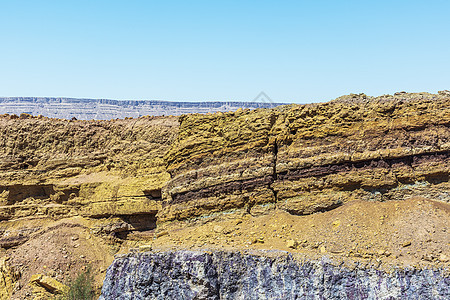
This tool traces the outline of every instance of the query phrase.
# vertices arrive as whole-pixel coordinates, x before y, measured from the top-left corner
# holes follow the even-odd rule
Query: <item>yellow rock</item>
[[[292,249],[296,249],[298,245],[298,242],[294,240],[290,239],[291,240],[287,240],[286,245],[287,247]]]
[[[219,225],[215,225],[213,229],[216,233],[220,233],[222,232],[224,228],[223,227]]]
[[[341,221],[339,220],[337,220],[333,222],[332,225],[335,229],[336,228],[340,226],[341,225]]]
[[[264,243],[264,237],[260,237],[258,238],[253,238],[251,242],[253,244],[260,243]]]
[[[407,247],[411,245],[411,241],[407,241],[402,244],[403,247]]]
[[[31,276],[30,283],[31,283],[44,288],[47,291],[53,294],[62,294],[68,291],[69,288],[52,277],[41,274],[35,274]]]
[[[20,274],[12,269],[6,261],[10,258],[6,257],[2,257],[1,259],[0,257],[0,300],[5,300],[10,299],[10,297],[12,293],[15,281],[19,279]]]
[[[447,262],[449,261],[449,257],[443,254],[442,253],[439,257],[439,260],[442,262]]]
[[[162,230],[164,231],[160,231],[155,234],[156,238],[162,237],[169,234],[168,231]]]
[[[146,213],[151,214],[155,214],[161,208],[161,204],[153,200],[143,199],[138,199],[134,200],[126,200],[97,202],[91,203],[87,205],[82,208],[82,216],[96,217],[118,215],[129,215]]]
[[[142,245],[140,246],[139,247],[139,251],[142,252],[147,252],[152,250],[152,245]]]

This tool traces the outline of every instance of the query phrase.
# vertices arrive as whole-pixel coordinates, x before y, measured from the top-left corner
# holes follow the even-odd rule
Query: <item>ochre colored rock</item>
[[[37,253],[31,264],[34,269],[24,268],[23,282],[35,273],[45,273],[40,261],[51,262],[52,250],[59,253],[60,265],[71,271],[72,262],[78,266],[86,265],[88,256],[96,268],[103,268],[116,252],[145,245],[155,250],[154,243],[162,247],[205,246],[287,250],[291,252],[311,252],[321,255],[335,254],[362,259],[404,257],[411,260],[423,257],[430,263],[444,263],[448,258],[448,236],[441,228],[446,222],[450,190],[450,94],[400,93],[393,96],[369,97],[363,94],[344,96],[331,102],[201,115],[197,114],[174,117],[149,117],[134,119],[103,121],[72,121],[28,116],[0,116],[0,252],[12,257],[12,266],[23,264],[29,250]],[[3,275],[2,295],[24,296],[21,291],[13,292],[8,267],[0,267]],[[431,236],[438,243],[440,252],[435,253],[428,245]],[[285,242],[290,239],[301,242],[293,248]],[[43,294],[50,293],[41,285],[34,284]],[[83,238],[70,239],[76,230]],[[56,245],[45,244],[44,235]],[[393,233],[394,228],[401,228],[402,235]],[[410,239],[411,244],[405,248],[401,245]],[[96,279],[97,286],[101,284],[101,273]],[[41,246],[49,251],[40,253]]]
[[[298,242],[294,240],[291,239],[286,242],[286,247],[292,249],[296,249],[298,245]]]
[[[160,207],[161,190],[171,176],[166,171],[163,156],[175,137],[178,126],[178,117],[151,117],[128,120],[67,122],[63,120],[28,117],[15,119],[7,117],[0,117],[0,220],[13,220],[18,218],[41,217],[61,218],[76,216],[107,217],[117,215],[156,214]]]
[[[20,273],[9,266],[7,257],[1,257],[0,260],[0,300],[5,300],[10,299],[11,296],[13,291],[15,282],[19,279],[20,275]]]
[[[185,219],[224,211],[232,209],[242,209],[249,210],[256,205],[262,205],[275,202],[274,194],[270,189],[270,185],[273,181],[274,169],[274,143],[269,140],[269,134],[278,113],[274,110],[264,110],[245,111],[208,115],[195,114],[180,117],[180,129],[177,140],[166,154],[165,158],[168,164],[168,171],[172,177],[163,191],[165,196],[163,207],[157,218],[160,222]]]
[[[52,277],[41,274],[35,274],[31,276],[30,282],[31,284],[35,284],[44,288],[49,292],[53,294],[62,294],[68,291],[69,288]]]
[[[410,94],[402,93],[394,96],[369,97],[365,95],[344,96],[328,103],[283,106],[272,109],[208,115],[189,115],[181,117],[178,137],[165,156],[168,172],[172,175],[163,191],[163,208],[158,214],[158,222],[192,219],[204,216],[213,216],[220,212],[239,210],[258,213],[271,213],[261,208],[268,204],[297,215],[308,214],[333,209],[352,200],[380,201],[418,196],[450,202],[447,192],[449,188],[450,160],[450,98],[445,94],[435,95],[424,93]],[[426,184],[426,190],[419,187]]]

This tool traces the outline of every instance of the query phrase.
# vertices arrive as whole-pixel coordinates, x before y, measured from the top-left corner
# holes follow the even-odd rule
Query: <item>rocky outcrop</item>
[[[177,117],[151,117],[132,120],[102,121],[93,122],[58,120],[26,116],[20,120],[5,116],[0,119],[0,196],[0,218],[4,220],[35,216],[65,217],[79,215],[91,217],[107,217],[117,215],[156,214],[160,206],[161,188],[169,178],[163,159],[164,153],[174,139],[178,126]]]
[[[413,183],[420,182],[428,185],[428,194],[442,201],[449,202],[450,198],[444,191],[449,191],[450,157],[450,103],[448,97],[431,95],[409,94],[402,94],[392,97],[381,97],[372,100],[364,95],[355,96],[350,102],[342,99],[322,104],[291,108],[281,114],[272,132],[276,133],[278,148],[276,169],[277,179],[273,186],[280,208],[295,214],[308,214],[317,211],[330,209],[353,199],[382,200],[401,199],[415,195],[425,195]]]
[[[214,251],[175,251],[173,252],[139,253],[122,256],[116,259],[107,272],[100,299],[263,299],[448,299],[450,295],[448,288],[450,280],[443,270],[406,268],[402,269],[382,270],[372,265],[357,264],[337,265],[325,257],[318,260],[302,261],[287,253],[268,252],[250,253]]]
[[[177,134],[179,120],[175,117],[147,117],[135,119],[108,121],[87,121],[52,119],[22,115],[18,118],[11,116],[0,116],[0,257],[10,257],[10,264],[22,272],[17,284],[18,289],[0,287],[0,293],[9,293],[8,299],[25,299],[48,296],[49,291],[38,284],[28,284],[33,274],[42,274],[63,283],[74,277],[85,265],[90,264],[95,270],[97,289],[101,283],[104,271],[112,260],[112,256],[131,235],[152,232],[156,225],[156,215],[161,206],[161,189],[170,176],[166,171],[163,156]]]
[[[8,262],[8,257],[1,257],[0,260],[0,299],[5,300],[10,299],[14,289],[16,283],[20,276],[20,272],[15,268],[10,266]]]
[[[34,294],[36,299],[48,299],[55,298],[56,295],[61,295],[68,292],[69,287],[59,282],[52,277],[41,274],[34,274],[30,280],[30,284],[34,290]]]
[[[257,204],[261,205],[275,203],[275,197],[269,186],[274,182],[275,159],[274,154],[275,144],[269,140],[269,134],[277,115],[271,110],[239,110],[235,113],[231,113],[208,115],[189,115],[181,117],[179,134],[176,141],[167,154],[166,158],[171,179],[164,189],[164,196],[165,206],[158,217],[161,222],[168,220],[192,218],[235,208],[245,208],[250,211],[252,206]]]
[[[443,92],[437,95],[400,93],[393,96],[369,97],[364,94],[345,96],[327,103],[281,106],[270,109],[240,109],[234,112],[184,115],[180,117],[143,117],[123,120],[91,121],[53,119],[26,115],[0,115],[0,256],[9,257],[8,266],[19,271],[15,291],[9,283],[6,293],[14,299],[32,298],[31,290],[25,291],[34,273],[63,282],[87,264],[92,264],[99,285],[115,253],[126,253],[131,249],[155,249],[163,251],[120,258],[110,269],[104,292],[111,293],[116,283],[125,291],[135,278],[153,278],[133,264],[137,261],[159,270],[155,262],[194,261],[199,257],[208,261],[204,268],[218,273],[195,283],[182,278],[179,283],[190,285],[176,291],[191,296],[200,291],[212,291],[211,297],[218,297],[228,281],[221,270],[235,267],[225,264],[224,258],[249,267],[245,273],[236,273],[240,281],[254,270],[265,270],[269,275],[244,284],[270,284],[269,277],[289,282],[286,273],[270,273],[264,264],[291,267],[302,280],[290,282],[296,294],[315,295],[310,281],[302,274],[309,269],[320,292],[343,294],[344,288],[336,290],[324,283],[321,266],[326,264],[338,286],[348,286],[351,293],[376,293],[375,281],[382,286],[392,284],[395,295],[404,285],[412,296],[428,295],[429,289],[417,285],[434,285],[433,293],[440,293],[441,282],[449,283],[443,273],[448,268],[450,245],[448,232],[450,192],[450,94]],[[309,263],[271,255],[264,251],[254,255],[237,255],[236,250],[280,250],[303,256]],[[231,283],[223,297],[240,297],[237,291],[254,292]],[[358,260],[357,271],[338,265],[351,260]],[[144,281],[136,289],[157,289],[152,281]],[[202,250],[206,248],[216,252],[166,252],[175,249]],[[266,293],[288,293],[281,284],[280,290],[271,290]],[[123,277],[114,276],[121,268],[128,268]],[[322,260],[322,256],[332,257],[335,264]],[[170,273],[167,278],[181,278],[179,273]],[[386,272],[390,265],[397,269],[394,273]],[[359,284],[357,274],[366,278]],[[365,268],[369,262],[378,266]],[[340,271],[348,280],[337,276]]]
[[[255,215],[279,209],[298,215],[330,210],[352,200],[382,200],[403,199],[417,196],[448,202],[450,163],[450,98],[445,92],[438,95],[422,94],[400,94],[375,98],[362,95],[349,95],[327,103],[283,106],[271,109],[239,110],[233,112],[210,114],[192,114],[179,117],[155,117],[110,121],[77,121],[59,120],[23,115],[19,118],[4,115],[0,120],[0,208],[0,219],[5,220],[40,215],[55,217],[79,215],[96,218],[139,214],[157,217],[159,224],[169,221],[194,219],[228,211],[239,210]]]
[[[450,98],[446,95],[404,94],[374,98],[363,95],[351,95],[327,103],[283,106],[270,110],[242,110],[224,114],[183,116],[180,120],[180,133],[166,156],[171,178],[165,189],[164,205],[159,214],[159,221],[181,220],[203,216],[220,211],[243,209],[255,214],[276,208],[300,215],[329,210],[355,199],[376,200],[402,199],[415,196],[427,196],[445,202],[449,202],[450,146]]]

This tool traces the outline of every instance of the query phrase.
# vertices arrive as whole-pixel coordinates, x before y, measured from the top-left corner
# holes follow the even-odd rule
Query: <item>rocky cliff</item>
[[[144,234],[156,226],[156,214],[161,207],[161,188],[169,178],[163,156],[175,138],[178,128],[178,119],[174,117],[146,117],[135,119],[108,121],[73,121],[21,115],[22,116],[0,116],[0,239],[1,255],[10,258],[6,264],[22,274],[10,289],[16,299],[24,299],[31,275],[44,273],[63,281],[74,276],[87,264],[93,265],[98,281],[102,280],[102,274],[113,259],[112,255],[119,249],[124,239],[134,233]]]
[[[0,201],[2,205],[0,216],[3,220],[40,215],[82,215],[94,217],[140,213],[157,213],[159,205],[161,188],[169,178],[162,156],[175,137],[178,125],[177,119],[173,117],[160,118],[155,117],[132,120],[106,121],[93,122],[58,120],[25,116],[19,119],[4,117],[0,119],[0,171]]]
[[[450,295],[448,287],[450,283],[448,275],[439,270],[426,269],[418,270],[411,268],[376,271],[374,266],[348,262],[347,265],[337,265],[325,258],[305,261],[287,253],[267,252],[252,253],[209,251],[179,251],[175,252],[164,252],[133,254],[117,258],[108,270],[100,299],[162,299],[312,299],[448,299]]]
[[[62,281],[72,276],[86,263],[93,265],[100,284],[106,268],[113,260],[113,254],[154,250],[150,253],[122,256],[109,267],[103,291],[103,298],[112,297],[115,289],[137,298],[157,292],[182,293],[189,299],[211,287],[211,298],[240,299],[250,284],[265,285],[271,276],[293,288],[286,297],[299,293],[311,296],[324,292],[341,297],[347,292],[371,295],[380,289],[386,291],[384,299],[398,295],[445,295],[444,288],[448,283],[450,244],[448,225],[450,221],[450,92],[441,92],[437,95],[424,93],[388,95],[374,98],[363,94],[344,96],[327,103],[282,106],[270,109],[240,109],[234,112],[184,115],[180,117],[143,117],[135,119],[103,121],[82,121],[6,115],[0,118],[0,226],[4,276],[9,278],[7,292],[18,300],[35,295],[51,298],[51,291],[32,284],[31,275],[40,274]],[[172,279],[180,281],[185,288],[174,290],[167,286],[156,287],[146,267],[164,272],[164,264],[171,260],[186,265],[200,257],[207,262],[195,266],[215,273],[210,276],[195,279],[182,277],[174,266]],[[231,283],[226,289],[240,292],[219,291],[230,279],[221,273],[230,257],[236,257],[236,265],[252,265],[236,275],[242,286]],[[323,264],[331,274],[344,273],[348,279],[339,279],[336,289],[324,281]],[[258,278],[271,266],[284,264],[288,273]],[[313,273],[311,280],[288,281],[289,273],[303,274],[306,270]],[[278,289],[258,297],[272,299],[289,292],[274,282]],[[296,259],[269,256],[267,250],[290,252]],[[250,269],[258,279],[244,283]],[[356,269],[342,267],[347,262],[356,262]],[[425,278],[431,278],[430,289],[424,282]],[[240,250],[256,251],[237,255]],[[195,252],[172,252],[177,250],[189,250]]]
[[[364,95],[356,95],[321,104],[283,106],[275,109],[254,111],[242,110],[232,113],[209,115],[188,115],[181,118],[180,132],[176,141],[166,156],[168,171],[172,176],[167,186],[165,206],[159,214],[160,221],[190,218],[228,209],[245,208],[251,213],[278,208],[296,215],[301,215],[333,209],[351,200],[385,200],[433,194],[433,199],[449,203],[450,139],[450,113],[448,96],[438,96],[422,94],[402,94],[392,97],[369,98]],[[417,187],[417,182],[428,186],[425,193],[422,188]]]

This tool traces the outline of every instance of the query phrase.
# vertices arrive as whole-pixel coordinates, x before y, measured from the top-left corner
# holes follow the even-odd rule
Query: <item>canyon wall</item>
[[[176,117],[151,117],[132,120],[104,121],[73,121],[32,117],[28,116],[18,119],[7,116],[0,118],[0,202],[0,219],[5,220],[41,215],[66,217],[76,215],[91,217],[105,217],[113,215],[155,214],[159,210],[161,197],[161,188],[169,178],[163,156],[175,137],[178,129],[178,121]]]
[[[0,120],[0,254],[2,258],[3,294],[16,299],[27,299],[36,296],[51,298],[54,292],[30,279],[47,276],[63,282],[89,263],[94,267],[98,292],[114,254],[135,253],[121,258],[109,267],[103,297],[108,297],[116,287],[124,292],[135,278],[150,278],[146,271],[133,264],[140,258],[150,267],[176,258],[182,265],[203,256],[209,263],[200,267],[215,270],[208,285],[226,285],[218,270],[227,267],[222,257],[237,257],[236,265],[254,260],[254,268],[264,273],[268,264],[282,265],[285,258],[270,258],[265,250],[282,251],[303,256],[308,263],[289,262],[296,274],[312,270],[312,278],[323,279],[323,259],[333,259],[328,268],[333,275],[342,272],[348,276],[337,284],[348,285],[350,293],[376,293],[375,283],[391,282],[397,292],[409,284],[411,295],[442,294],[441,288],[417,287],[432,275],[432,283],[447,284],[450,252],[450,239],[447,229],[450,218],[450,92],[441,92],[437,95],[425,93],[388,95],[374,98],[363,94],[344,96],[326,103],[281,106],[270,109],[247,109],[209,114],[190,114],[179,117],[142,117],[134,119],[103,121],[90,121],[55,119],[26,115],[2,115]],[[317,295],[308,286],[313,283],[305,279],[302,283],[292,281],[292,286],[304,284],[305,295]],[[361,267],[356,270],[342,269],[339,264],[355,260]],[[190,297],[205,289],[202,282],[194,294],[191,288],[177,291]],[[333,291],[319,281],[317,288],[344,296],[345,290]],[[218,251],[211,254],[174,251],[203,249]],[[138,288],[153,290],[155,286],[150,279]],[[263,251],[256,254],[236,255],[237,250]],[[286,291],[280,286],[268,299]],[[393,275],[385,270],[387,265],[398,269]],[[367,279],[355,284],[357,273]],[[229,298],[239,298],[241,294],[228,292]],[[116,272],[127,265],[123,278]],[[223,295],[214,288],[213,298]],[[254,284],[269,284],[258,279]],[[152,250],[146,255],[135,252]],[[184,284],[191,279],[180,279]]]
[[[31,283],[32,276],[42,274],[64,282],[75,276],[87,265],[91,265],[96,278],[96,289],[100,287],[106,269],[125,240],[135,232],[144,234],[156,227],[156,215],[161,207],[161,189],[170,176],[166,171],[163,156],[177,135],[178,119],[174,117],[146,117],[135,119],[108,121],[89,121],[54,119],[24,115],[18,117],[5,115],[0,118],[0,256],[8,259],[5,263],[5,270],[11,269],[22,276],[12,277],[3,272],[4,278],[11,278],[5,299],[26,299],[37,297],[53,299],[54,295],[44,287]]]

